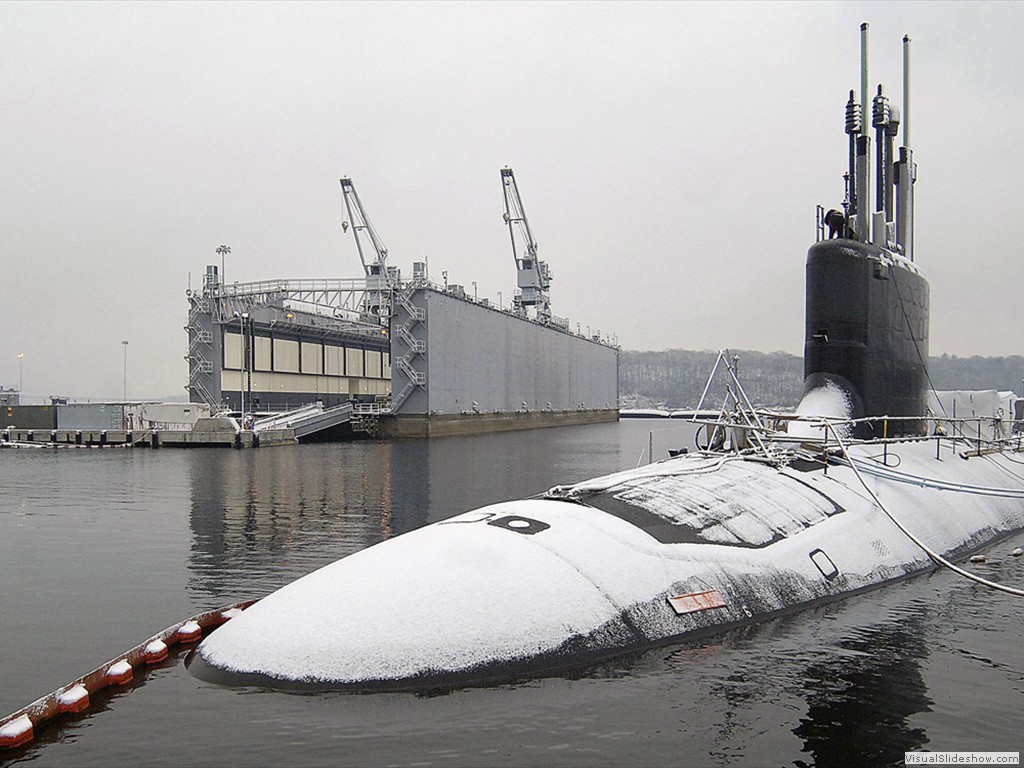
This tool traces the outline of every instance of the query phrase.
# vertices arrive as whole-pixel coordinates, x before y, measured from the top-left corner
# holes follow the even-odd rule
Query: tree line
[[[689,408],[697,405],[718,356],[718,352],[708,351],[677,350],[656,351],[623,351],[620,356],[619,381],[622,408]],[[755,405],[779,408],[793,408],[798,404],[802,393],[803,373],[803,358],[785,352],[732,351],[732,355],[737,358],[739,377],[744,389]],[[929,376],[935,390],[979,390],[984,389],[1009,390],[1024,396],[1024,356],[990,357],[973,356],[965,358],[944,354],[929,358]],[[725,395],[725,379],[717,376],[706,403],[711,408],[719,408]]]

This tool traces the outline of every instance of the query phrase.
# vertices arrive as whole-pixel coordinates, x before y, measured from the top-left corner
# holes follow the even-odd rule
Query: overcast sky
[[[233,249],[226,262],[227,281],[358,276],[361,270],[351,231],[345,235],[339,177],[350,176],[394,263],[409,275],[413,261],[428,260],[432,279],[477,285],[478,295],[508,301],[516,281],[498,169],[512,166],[542,258],[551,265],[553,313],[617,338],[624,349],[754,349],[802,354],[805,255],[814,238],[814,205],[839,206],[847,152],[842,117],[849,88],[859,88],[859,23],[871,24],[871,77],[901,104],[901,38],[912,36],[912,142],[917,162],[917,261],[932,282],[931,354],[1003,355],[1024,353],[1020,193],[1024,178],[1024,3],[457,3],[116,3],[4,2],[0,9],[0,387],[18,387],[20,352],[26,397],[121,398],[125,339],[130,399],[183,395],[187,378],[186,287],[198,285],[222,242]]]

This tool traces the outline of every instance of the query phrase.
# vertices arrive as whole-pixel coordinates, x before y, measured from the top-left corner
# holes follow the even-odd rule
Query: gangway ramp
[[[265,431],[291,429],[298,440],[320,437],[329,430],[334,430],[352,421],[353,407],[349,402],[325,409],[322,403],[314,403],[300,408],[260,419],[253,423],[253,431],[258,434]]]

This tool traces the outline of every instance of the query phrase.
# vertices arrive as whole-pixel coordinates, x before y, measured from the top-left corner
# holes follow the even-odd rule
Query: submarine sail
[[[853,418],[860,420],[853,430],[857,437],[924,433],[928,398],[929,283],[913,259],[913,186],[916,172],[909,143],[908,96],[909,74],[905,65],[904,86],[903,142],[898,163],[893,161],[892,144],[900,125],[900,111],[889,103],[880,85],[870,107],[878,153],[875,211],[871,211],[869,178],[872,140],[868,127],[866,40],[867,24],[862,26],[862,103],[855,102],[853,90],[846,108],[846,130],[850,143],[849,183],[842,211],[830,210],[823,219],[829,230],[826,240],[823,226],[819,228],[819,241],[809,248],[806,270],[806,311],[804,357],[804,396],[830,383],[840,389],[850,401]],[[909,37],[904,37],[905,62],[909,61]]]

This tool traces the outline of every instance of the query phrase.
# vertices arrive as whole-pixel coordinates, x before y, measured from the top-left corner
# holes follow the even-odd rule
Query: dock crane
[[[501,172],[504,193],[505,211],[503,217],[509,228],[514,258],[517,266],[517,281],[519,292],[514,298],[513,307],[515,314],[526,316],[528,306],[534,306],[538,320],[546,321],[550,319],[550,299],[548,292],[550,286],[551,276],[547,263],[537,258],[537,245],[529,225],[512,169],[506,166]],[[518,228],[521,240],[525,241],[525,250],[521,256],[517,247],[516,232]]]
[[[390,312],[392,291],[396,286],[398,278],[396,269],[387,266],[387,249],[367,217],[359,196],[351,179],[346,177],[340,180],[348,220],[342,222],[343,232],[351,226],[366,277],[366,293],[364,303],[364,311],[385,322]],[[365,251],[362,236],[369,241]]]

